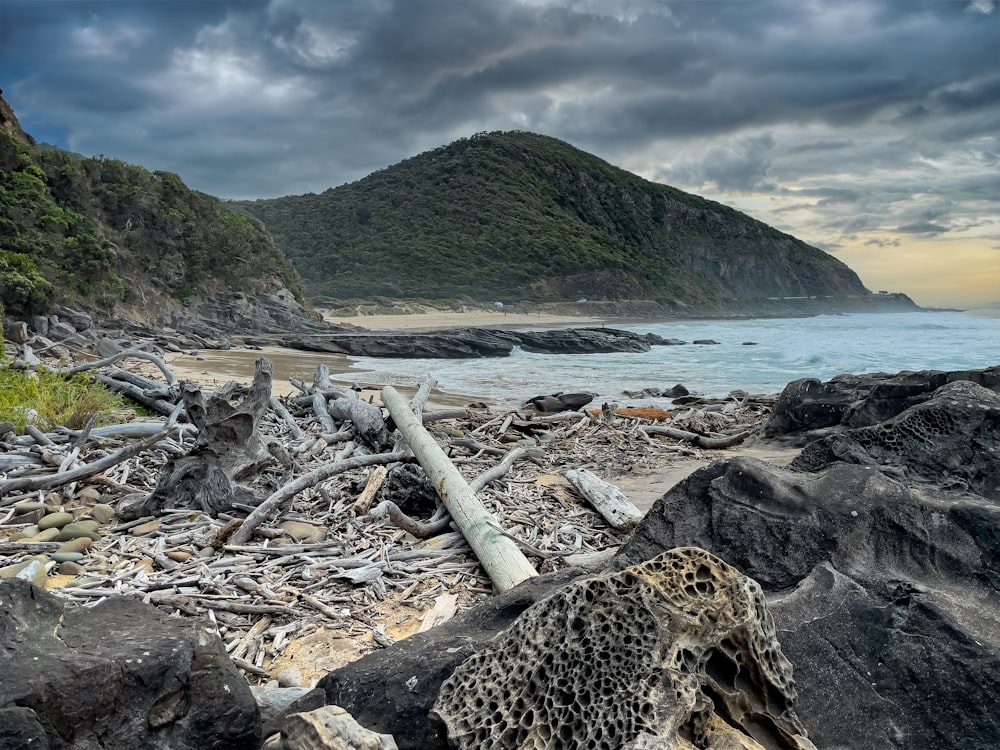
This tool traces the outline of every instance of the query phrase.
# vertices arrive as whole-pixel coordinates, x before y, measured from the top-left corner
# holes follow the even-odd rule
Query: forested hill
[[[397,297],[452,298],[465,294],[483,300],[650,299],[669,305],[705,306],[724,301],[780,297],[869,295],[854,272],[834,257],[728,207],[631,174],[557,139],[526,132],[479,134],[413,157],[358,181],[317,194],[239,203],[263,222],[302,277],[310,294],[342,298],[381,295]]]
[[[176,174],[150,171],[115,159],[85,158],[52,147],[38,146],[21,128],[6,102],[0,96],[0,295],[9,316],[22,318],[47,311],[56,302],[138,318],[159,319],[184,302],[219,295],[273,293],[284,288],[301,297],[301,283],[262,226],[243,212],[232,210],[216,198],[188,189]]]

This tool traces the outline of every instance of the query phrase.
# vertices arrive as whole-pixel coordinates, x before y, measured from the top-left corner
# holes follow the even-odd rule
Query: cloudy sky
[[[179,174],[190,186],[221,197],[250,198],[323,191],[476,131],[522,129],[553,135],[640,175],[733,205],[842,258],[870,288],[909,292],[919,304],[971,306],[1000,302],[1000,0],[51,0],[0,0],[0,85],[26,130],[41,140],[88,155],[101,154]]]

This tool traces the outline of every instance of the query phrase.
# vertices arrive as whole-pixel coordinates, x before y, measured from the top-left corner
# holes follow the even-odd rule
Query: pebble
[[[152,520],[134,527],[130,530],[131,534],[135,536],[142,536],[153,532],[159,529],[162,524],[161,519],[154,519]]]
[[[102,495],[100,491],[92,487],[86,487],[76,494],[77,499],[88,504],[97,503],[102,499]]]
[[[69,562],[78,562],[84,558],[84,554],[79,552],[56,552],[51,554],[51,558],[56,562],[62,563]]]
[[[37,511],[44,513],[52,509],[50,506],[40,502],[22,502],[14,504],[13,508],[14,512],[17,515],[25,514]]]
[[[100,536],[96,529],[88,526],[86,520],[68,524],[61,529],[55,539],[55,541],[68,541],[82,537],[87,537],[95,541],[99,540]]]
[[[277,680],[279,687],[306,687],[306,684],[299,670],[294,667],[288,667],[279,671],[273,678]]]
[[[47,515],[42,518],[37,525],[43,530],[54,528],[60,528],[65,526],[73,521],[72,514],[65,512],[55,512]]]
[[[184,562],[191,558],[192,554],[190,552],[182,550],[170,550],[165,553],[168,558],[177,562]]]
[[[43,529],[33,536],[23,539],[23,541],[32,542],[43,542],[56,541],[61,532],[58,528]]]
[[[325,527],[298,521],[285,521],[278,525],[283,532],[297,541],[308,543],[312,543],[322,541],[326,535],[326,531]]]
[[[78,563],[73,561],[65,561],[60,564],[57,570],[60,575],[70,575],[77,576],[86,572],[86,569]]]
[[[51,508],[53,506],[61,506],[63,503],[63,499],[61,494],[57,492],[51,492],[46,495],[45,499],[45,503]]]
[[[81,553],[90,547],[93,540],[88,537],[78,537],[62,544],[56,551],[56,553]]]
[[[111,523],[114,519],[116,514],[114,508],[110,505],[103,503],[97,503],[91,509],[91,516],[101,524],[106,524]]]

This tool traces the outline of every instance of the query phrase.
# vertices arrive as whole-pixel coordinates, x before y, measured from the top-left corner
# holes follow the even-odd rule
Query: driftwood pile
[[[209,618],[252,683],[270,678],[269,667],[291,641],[319,628],[336,629],[374,649],[393,642],[386,630],[409,618],[423,617],[424,629],[466,606],[535,574],[615,551],[636,520],[636,511],[604,480],[663,467],[671,460],[738,443],[768,417],[769,400],[742,396],[685,406],[654,423],[608,404],[600,410],[539,414],[529,410],[494,411],[481,405],[435,412],[422,410],[434,384],[428,380],[409,402],[389,387],[382,394],[388,411],[332,384],[323,366],[310,384],[292,381],[299,394],[275,399],[270,394],[270,363],[261,359],[251,387],[232,384],[208,394],[189,383],[179,383],[156,355],[128,351],[91,364],[98,378],[161,414],[120,425],[0,436],[0,574],[29,578],[68,599],[91,604],[112,596],[136,596],[175,613]],[[64,543],[38,530],[60,513],[90,524],[87,544],[71,558],[52,556]],[[133,356],[154,362],[164,381],[137,375],[117,366]]]

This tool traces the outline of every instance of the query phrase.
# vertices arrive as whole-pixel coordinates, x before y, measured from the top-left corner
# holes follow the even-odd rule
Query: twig
[[[256,528],[263,523],[265,519],[285,502],[304,490],[339,473],[367,466],[390,463],[406,459],[403,453],[386,453],[359,457],[338,461],[310,472],[282,487],[260,504],[243,522],[230,539],[231,545],[241,545],[247,542]]]
[[[119,352],[100,360],[89,362],[58,370],[60,372],[71,374],[106,366],[127,358],[133,358],[144,359],[153,363],[164,375],[169,385],[174,385],[178,382],[175,376],[160,356],[145,351],[136,349],[130,349]]]

